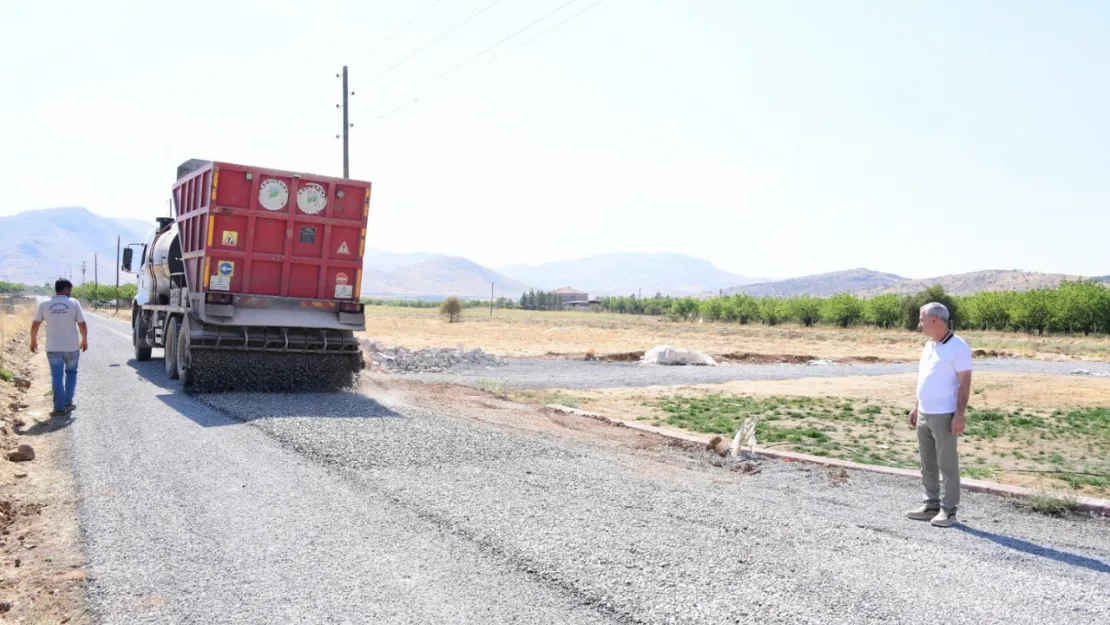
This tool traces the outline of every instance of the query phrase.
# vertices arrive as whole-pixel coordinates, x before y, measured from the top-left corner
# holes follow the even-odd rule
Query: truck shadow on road
[[[955,527],[970,535],[988,540],[1000,545],[1023,553],[1043,557],[1073,566],[1084,568],[1101,573],[1110,574],[1110,564],[1091,558],[1057,550],[1023,540],[970,527],[961,524]]]
[[[139,376],[166,391],[156,396],[170,408],[203,427],[220,427],[263,419],[298,418],[326,419],[331,418],[406,418],[402,414],[359,392],[351,391],[328,393],[303,393],[297,394],[241,392],[203,394],[186,393],[179,382],[167,379],[162,361],[139,362],[132,359],[127,363]]]

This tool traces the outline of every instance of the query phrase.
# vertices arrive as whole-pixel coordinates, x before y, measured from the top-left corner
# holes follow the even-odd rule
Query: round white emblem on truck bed
[[[289,196],[288,186],[282,181],[275,179],[267,179],[260,182],[259,197],[259,202],[265,210],[276,211],[283,209],[287,204]]]
[[[301,211],[310,215],[316,215],[325,209],[327,202],[325,189],[320,185],[315,183],[307,183],[298,190],[297,197],[297,204]]]

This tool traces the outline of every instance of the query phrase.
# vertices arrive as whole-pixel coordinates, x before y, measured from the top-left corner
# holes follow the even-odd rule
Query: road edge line
[[[876,465],[869,465],[848,461],[786,451],[755,447],[754,454],[760,456],[868,472],[920,479],[920,472]],[[622,420],[558,404],[546,404],[544,408],[564,413],[601,421],[617,427],[624,427],[660,436],[685,443],[706,446],[710,439],[694,435],[675,432],[641,423]],[[961,478],[961,489],[973,492],[1022,499],[1027,499],[1037,494],[1035,490],[1029,488],[967,478]],[[1103,516],[1110,516],[1110,500],[1079,496],[1077,500],[1077,510]]]

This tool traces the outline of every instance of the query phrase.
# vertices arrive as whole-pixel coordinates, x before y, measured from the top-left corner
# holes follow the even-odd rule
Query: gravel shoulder
[[[344,622],[531,623],[915,623],[942,610],[948,623],[1105,622],[1110,616],[1110,519],[1046,518],[1017,510],[1012,503],[991,496],[966,495],[962,528],[942,531],[900,516],[920,495],[912,480],[865,473],[835,474],[806,464],[765,462],[746,472],[697,450],[667,445],[654,437],[505,402],[465,388],[368,375],[364,393],[281,395],[228,394],[186,397],[163,381],[159,361],[132,366],[125,337],[89,360],[81,415],[72,428],[73,456],[92,574],[89,592],[97,622],[340,623]],[[973,580],[954,590],[954,580]]]
[[[605,388],[715,384],[738,380],[780,380],[787,379],[890,375],[916,372],[917,363],[885,363],[813,365],[778,364],[731,364],[712,367],[642,365],[635,363],[589,362],[578,360],[530,359],[508,359],[508,364],[503,366],[479,367],[462,365],[444,373],[410,374],[419,380],[474,385],[482,378],[503,381],[509,388],[524,389],[561,388],[566,389]],[[1013,359],[984,359],[975,361],[975,371],[1066,375],[1077,369],[1110,375],[1110,363],[1085,363]]]

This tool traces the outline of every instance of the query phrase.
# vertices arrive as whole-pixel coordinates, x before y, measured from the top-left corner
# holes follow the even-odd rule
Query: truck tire
[[[145,338],[146,328],[143,322],[141,313],[137,312],[133,315],[133,343],[136,361],[146,361],[150,360],[152,352],[152,348],[147,344]]]
[[[177,330],[177,342],[175,346],[174,353],[179,377],[187,384],[189,383],[189,376],[191,368],[190,355],[190,347],[189,320],[187,314],[182,320],[180,325]]]
[[[171,317],[168,322],[164,335],[164,363],[166,373],[169,379],[173,380],[179,377],[178,361],[176,356],[177,350],[178,333],[179,322],[177,317]]]

